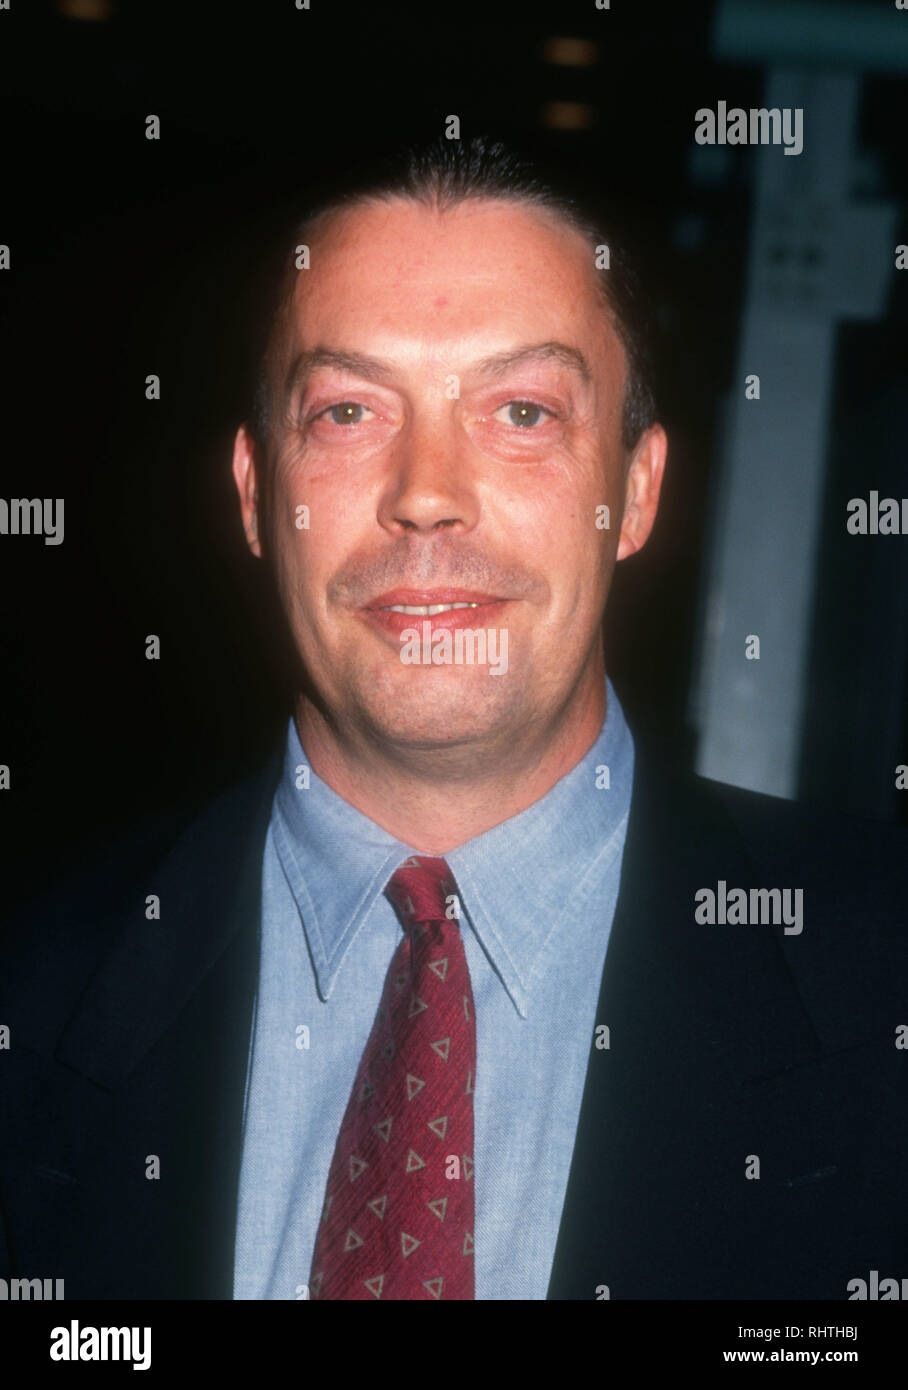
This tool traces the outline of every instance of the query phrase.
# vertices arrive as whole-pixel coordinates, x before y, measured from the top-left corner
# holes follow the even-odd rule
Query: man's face
[[[531,207],[501,200],[471,200],[441,213],[405,199],[361,206],[332,219],[311,242],[310,269],[299,272],[276,387],[274,432],[268,464],[241,429],[233,462],[250,546],[271,558],[290,629],[311,681],[338,726],[399,751],[463,747],[474,754],[505,750],[524,731],[553,729],[579,702],[601,697],[603,663],[600,625],[615,561],[643,544],[654,516],[664,455],[662,430],[650,432],[629,463],[620,440],[627,359],[599,299],[591,247],[572,228]],[[486,662],[469,664],[457,634],[485,631]],[[256,516],[258,486],[264,466],[273,468],[266,534]],[[454,603],[475,605],[434,614],[400,612]]]

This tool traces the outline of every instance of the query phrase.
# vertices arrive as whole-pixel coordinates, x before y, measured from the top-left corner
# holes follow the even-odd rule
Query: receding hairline
[[[298,237],[307,237],[309,246],[318,238],[326,236],[337,223],[367,209],[398,204],[407,205],[443,216],[484,206],[500,206],[522,212],[556,232],[570,232],[592,253],[596,248],[596,229],[582,218],[573,216],[568,208],[520,190],[510,194],[506,192],[466,192],[456,196],[439,197],[435,192],[410,192],[391,190],[386,193],[369,191],[352,195],[316,212],[297,226]],[[613,316],[615,312],[604,278],[594,274],[592,279]],[[292,267],[285,283],[287,288],[299,282]],[[292,299],[292,292],[285,296]]]
[[[502,150],[478,140],[453,168],[447,148],[408,165],[405,173],[335,189],[315,199],[288,224],[282,242],[282,270],[275,264],[274,291],[262,316],[252,406],[247,421],[255,438],[267,448],[273,432],[274,388],[279,385],[289,359],[291,323],[300,277],[297,262],[298,250],[329,234],[341,220],[366,209],[405,204],[442,213],[481,205],[513,207],[554,233],[574,232],[589,251],[596,302],[621,345],[625,371],[621,424],[623,446],[630,452],[643,432],[658,418],[654,392],[654,365],[651,336],[652,321],[633,257],[629,257],[621,237],[616,238],[604,205],[598,197],[566,189],[558,178],[527,176],[509,160],[502,169]]]
[[[473,206],[492,205],[510,206],[547,221],[551,225],[569,228],[583,236],[582,219],[572,216],[569,209],[542,195],[535,195],[522,189],[489,191],[479,190],[440,194],[434,190],[406,190],[390,189],[357,191],[348,195],[341,195],[333,202],[301,220],[298,227],[309,231],[312,236],[323,234],[333,222],[366,209],[399,204],[422,208],[439,216],[470,210]]]
[[[318,239],[328,236],[338,223],[366,209],[401,204],[436,212],[439,216],[467,209],[469,205],[501,205],[525,212],[554,231],[571,232],[593,252],[595,229],[571,217],[568,210],[525,192],[468,192],[458,195],[439,196],[435,190],[412,192],[392,190],[386,192],[367,191],[343,197],[303,219],[296,228],[297,239],[310,248]],[[271,378],[270,387],[272,392],[278,384],[274,379],[279,364],[287,365],[287,329],[297,291],[302,283],[296,266],[292,262],[286,273],[266,348],[266,369]],[[603,279],[591,266],[592,280],[600,305],[605,310],[608,322],[617,335],[625,357],[626,386],[631,367],[625,333],[620,318]]]

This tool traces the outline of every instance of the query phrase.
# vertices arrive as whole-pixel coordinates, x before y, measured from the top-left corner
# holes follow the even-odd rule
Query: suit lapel
[[[180,839],[155,878],[145,885],[112,952],[88,989],[59,1042],[56,1059],[85,1078],[81,1098],[95,1111],[95,1123],[84,1128],[97,1136],[93,1153],[71,1139],[69,1158],[79,1169],[78,1190],[63,1229],[56,1267],[65,1275],[72,1261],[72,1297],[231,1297],[237,1188],[241,1155],[244,1087],[258,959],[262,851],[281,758],[276,752],[264,771],[218,801]],[[145,919],[145,892],[160,897],[161,921]],[[78,1250],[91,1250],[90,1267],[84,1281],[77,1271]]]
[[[736,831],[695,779],[681,783],[659,771],[638,747],[632,801],[618,898],[603,974],[596,1021],[609,1027],[609,1049],[591,1048],[576,1142],[548,1295],[552,1299],[725,1297],[721,1259],[697,1292],[692,1284],[692,1252],[715,1236],[710,1227],[743,1183],[746,1131],[740,1153],[727,1157],[728,1138],[719,1123],[725,1101],[739,1090],[742,1077],[772,1075],[809,1047],[810,1038],[784,1019],[799,1011],[779,1008],[779,1029],[768,1033],[756,1023],[761,1010],[791,991],[777,950],[764,934],[771,928],[711,928],[694,923],[695,891],[723,879],[746,885],[752,871]],[[710,1277],[720,1292],[707,1292]]]

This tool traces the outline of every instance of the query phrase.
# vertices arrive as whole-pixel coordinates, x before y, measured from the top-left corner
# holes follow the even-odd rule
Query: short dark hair
[[[470,198],[507,200],[548,210],[586,238],[591,247],[608,247],[608,268],[596,271],[603,303],[626,352],[628,372],[622,415],[622,443],[629,451],[656,418],[656,395],[652,340],[652,316],[642,290],[639,274],[614,230],[607,230],[594,194],[568,187],[562,178],[500,141],[481,134],[462,142],[441,137],[428,144],[409,147],[353,173],[322,183],[301,214],[297,209],[289,245],[308,244],[319,222],[366,203],[405,199],[444,211]],[[289,303],[298,272],[284,236],[278,269],[258,331],[252,409],[247,423],[256,439],[264,443],[270,428],[272,389],[269,367],[277,323]]]

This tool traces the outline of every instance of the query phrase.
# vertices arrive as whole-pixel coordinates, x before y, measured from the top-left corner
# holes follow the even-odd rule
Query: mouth
[[[379,611],[404,613],[421,616],[433,616],[441,612],[449,611],[462,608],[478,608],[478,604],[474,602],[458,602],[452,603],[420,606],[408,605],[393,605],[385,606]]]
[[[406,630],[415,628],[422,634],[424,623],[430,622],[432,630],[454,630],[460,628],[497,626],[503,611],[510,600],[497,595],[474,591],[446,588],[434,590],[420,591],[399,589],[377,596],[361,610],[362,615],[375,627],[396,639]]]

